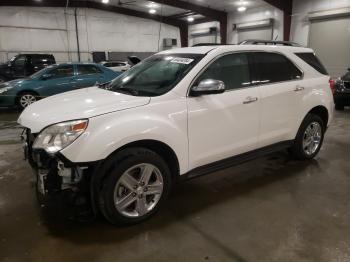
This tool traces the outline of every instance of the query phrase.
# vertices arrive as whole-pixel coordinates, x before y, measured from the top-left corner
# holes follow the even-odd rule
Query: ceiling
[[[172,16],[186,13],[190,11],[185,9],[178,8],[166,5],[163,5],[146,0],[109,0],[109,3],[105,5],[112,5],[130,9],[145,12],[149,12],[150,9],[156,9],[156,14],[164,16]],[[230,12],[235,11],[240,4],[242,4],[248,8],[255,8],[269,5],[264,0],[187,0],[187,2],[194,4],[203,6],[222,11]],[[199,14],[190,14],[178,19],[186,20],[188,16],[192,16],[195,19],[199,19],[204,17]],[[103,0],[92,0],[96,2],[100,2]]]

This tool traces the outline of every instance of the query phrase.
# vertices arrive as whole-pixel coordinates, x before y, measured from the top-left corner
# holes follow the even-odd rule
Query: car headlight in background
[[[33,146],[34,149],[43,149],[47,152],[51,154],[55,153],[61,150],[69,145],[75,140],[86,130],[88,123],[88,119],[83,119],[81,120],[77,120],[64,122],[52,125],[45,128],[38,136],[35,140]]]
[[[13,86],[6,84],[0,84],[0,94],[5,92],[13,88]]]

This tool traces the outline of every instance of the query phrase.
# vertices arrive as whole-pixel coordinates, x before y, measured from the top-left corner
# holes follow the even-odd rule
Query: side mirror
[[[200,81],[198,85],[191,88],[190,95],[195,96],[205,95],[212,94],[219,94],[225,92],[225,85],[223,81],[212,79],[206,79],[201,81]]]
[[[46,80],[52,78],[53,75],[51,74],[43,74],[41,78],[42,80]]]

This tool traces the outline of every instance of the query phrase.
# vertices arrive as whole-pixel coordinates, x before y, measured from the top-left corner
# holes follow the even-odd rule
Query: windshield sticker
[[[179,58],[175,58],[170,61],[170,62],[174,63],[185,64],[190,64],[194,59],[187,58],[183,58],[177,57]]]

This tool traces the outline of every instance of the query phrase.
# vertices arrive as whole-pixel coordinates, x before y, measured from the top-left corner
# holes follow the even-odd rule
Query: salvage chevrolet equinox
[[[96,215],[101,212],[109,222],[120,225],[131,224],[143,221],[153,215],[165,201],[173,184],[179,179],[190,178],[218,170],[276,150],[287,149],[296,159],[305,160],[314,158],[320,150],[326,129],[332,118],[334,104],[328,76],[316,58],[313,63],[303,58],[315,55],[311,49],[292,46],[244,45],[206,46],[176,49],[160,52],[141,62],[109,83],[85,89],[68,92],[41,100],[27,107],[19,117],[18,123],[25,128],[25,155],[36,171],[38,193],[42,201],[53,196],[63,196],[65,200],[78,205],[84,198]]]

